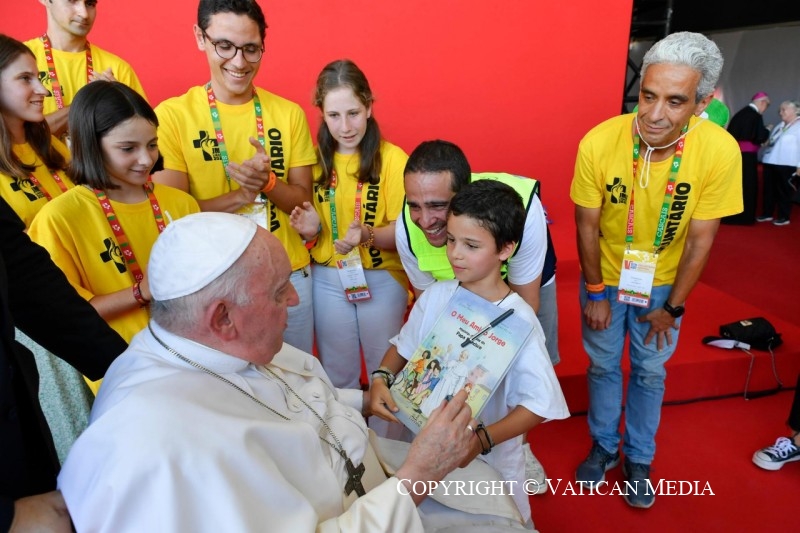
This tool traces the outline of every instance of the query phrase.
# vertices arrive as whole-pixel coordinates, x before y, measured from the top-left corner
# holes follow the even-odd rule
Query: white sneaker
[[[546,480],[546,475],[542,465],[533,454],[529,445],[527,443],[523,445],[523,449],[525,460],[525,478],[528,480],[535,480],[539,487],[535,494],[538,495],[545,494],[548,488]]]

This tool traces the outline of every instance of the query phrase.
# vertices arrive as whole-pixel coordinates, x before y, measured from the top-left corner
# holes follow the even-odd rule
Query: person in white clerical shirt
[[[170,223],[152,248],[149,266],[152,320],[108,370],[92,411],[90,425],[74,445],[57,480],[77,531],[420,531],[454,523],[461,531],[487,520],[506,529],[523,528],[510,495],[450,498],[430,488],[446,476],[495,481],[503,478],[472,465],[458,470],[473,447],[476,424],[463,391],[437,408],[411,446],[370,436],[361,411],[369,402],[362,391],[335,389],[315,358],[282,342],[288,307],[297,304],[297,295],[289,279],[292,270],[286,253],[277,238],[242,216],[206,211]],[[391,452],[379,460],[380,450]]]

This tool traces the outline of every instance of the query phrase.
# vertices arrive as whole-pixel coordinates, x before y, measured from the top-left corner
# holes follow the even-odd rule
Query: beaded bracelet
[[[372,380],[379,378],[383,379],[388,387],[390,387],[394,384],[395,380],[395,376],[392,372],[387,369],[379,368],[371,373]]]
[[[365,225],[368,231],[369,236],[368,240],[360,244],[361,247],[366,248],[370,248],[373,246],[374,242],[374,229],[373,227],[369,225]]]

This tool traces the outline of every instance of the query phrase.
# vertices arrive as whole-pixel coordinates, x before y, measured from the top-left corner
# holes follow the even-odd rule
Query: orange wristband
[[[593,284],[585,283],[585,287],[586,291],[591,292],[604,292],[606,287],[603,281],[598,284]]]
[[[268,193],[273,190],[275,186],[277,181],[277,177],[275,173],[271,169],[270,173],[269,178],[267,182],[261,190],[261,192]]]

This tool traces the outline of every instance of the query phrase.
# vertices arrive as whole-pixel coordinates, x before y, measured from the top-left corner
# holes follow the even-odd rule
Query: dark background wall
[[[764,114],[765,122],[773,125],[781,121],[778,115],[779,102],[800,99],[800,1],[762,0],[755,2],[736,2],[717,0],[704,0],[691,2],[687,0],[634,0],[631,31],[630,57],[636,65],[640,65],[642,56],[654,41],[662,38],[667,27],[671,31],[698,31],[707,35],[717,43],[726,59],[716,94],[730,109],[732,114],[745,106],[755,92],[764,91],[769,92],[773,104]],[[627,93],[626,104],[630,110],[636,102],[638,83],[634,83],[634,71],[629,68],[627,81],[633,84]],[[669,4],[672,8],[672,18],[666,19]]]
[[[713,0],[633,0],[633,19],[632,36],[643,39],[657,39],[664,36],[662,23],[667,19],[667,9],[671,7],[672,15],[669,19],[671,32],[680,31],[692,31],[704,33],[735,30],[760,26],[772,26],[800,20],[800,3],[795,0],[770,0],[748,1]]]
[[[791,21],[800,21],[800,3],[796,0],[768,0],[746,1],[716,0],[674,0],[674,31],[685,31],[712,32],[758,26],[780,24]]]

